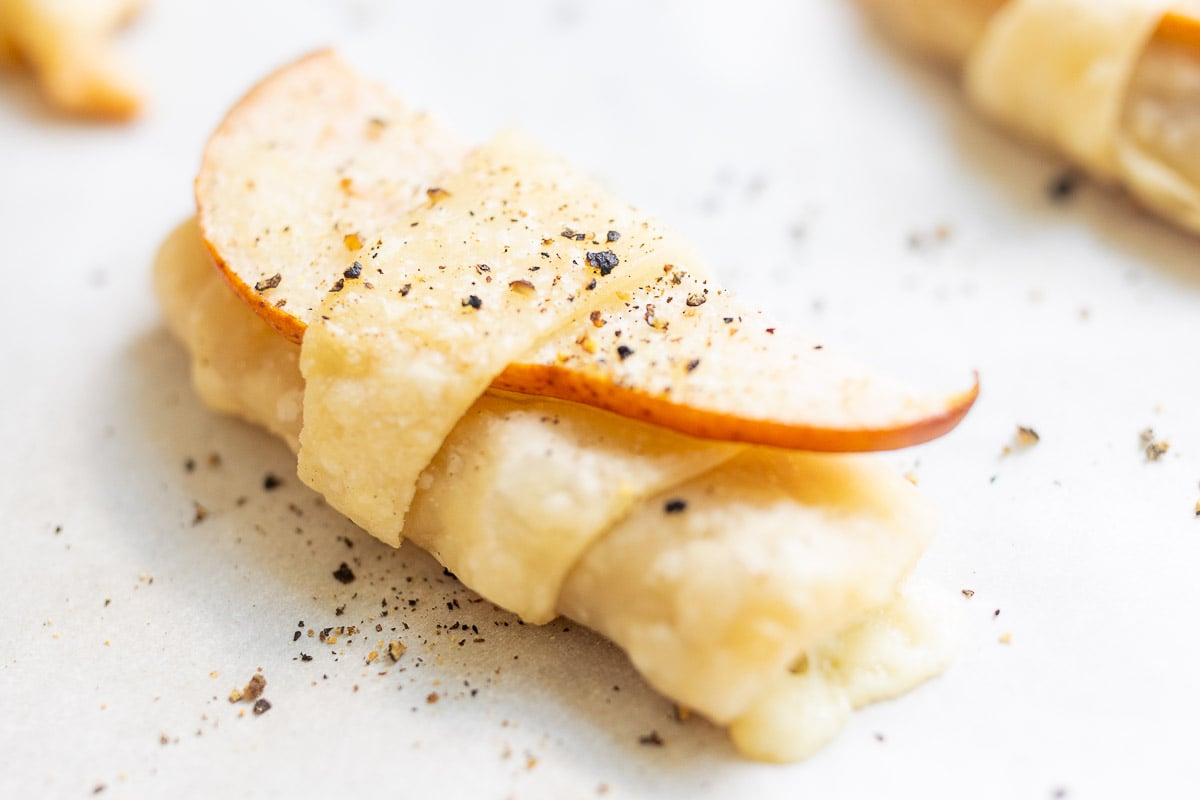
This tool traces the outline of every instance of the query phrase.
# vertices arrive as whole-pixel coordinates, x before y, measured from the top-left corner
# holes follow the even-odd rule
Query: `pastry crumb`
[[[1029,426],[1022,425],[1018,425],[1012,441],[1003,448],[1002,455],[1006,456],[1018,451],[1029,449],[1040,442],[1040,436],[1035,429]]]
[[[234,688],[229,695],[229,703],[235,703],[244,700],[248,702],[259,700],[266,686],[266,678],[260,673],[255,673],[249,680],[243,689]],[[215,671],[212,675],[216,675]]]
[[[1147,428],[1139,434],[1139,441],[1144,450],[1146,460],[1151,462],[1160,460],[1160,458],[1168,452],[1170,448],[1169,442],[1164,439],[1157,438],[1152,428]]]

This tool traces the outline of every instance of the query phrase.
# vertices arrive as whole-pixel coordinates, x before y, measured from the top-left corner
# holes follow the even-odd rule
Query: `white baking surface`
[[[1064,165],[990,129],[963,106],[951,80],[915,62],[872,32],[847,2],[280,2],[154,0],[120,45],[145,78],[151,101],[144,119],[128,127],[79,124],[48,114],[24,78],[0,74],[0,248],[7,301],[0,317],[0,505],[4,545],[0,575],[0,797],[365,797],[1194,797],[1200,782],[1200,646],[1196,638],[1200,557],[1200,243],[1136,212],[1121,196],[1087,183],[1067,203],[1050,203],[1045,187]],[[204,141],[230,103],[272,68],[326,43],[475,142],[511,125],[524,129],[702,244],[727,282],[793,324],[901,372],[957,376],[979,368],[984,392],[968,420],[944,441],[890,456],[944,510],[945,528],[920,569],[952,590],[969,589],[961,654],[947,674],[899,700],[859,712],[839,740],[806,763],[774,767],[740,760],[721,732],[696,719],[677,723],[670,704],[646,688],[618,650],[570,622],[533,629],[479,601],[413,546],[394,551],[359,532],[298,483],[286,448],[247,426],[206,412],[191,393],[183,351],[166,334],[148,284],[156,245],[191,209],[190,185]],[[257,718],[225,699],[261,666],[272,710]],[[399,624],[409,651],[396,667],[363,664],[366,654]],[[348,623],[367,631],[333,647],[292,634]],[[1138,434],[1149,426],[1172,446],[1157,463],[1144,458]],[[1036,447],[1001,457],[1020,423],[1042,435]],[[347,587],[331,577],[342,560],[358,575]],[[440,630],[459,621],[478,626],[479,634]],[[275,492],[261,488],[267,472],[285,477]],[[664,747],[638,744],[656,730]],[[194,526],[194,501],[210,512]]]

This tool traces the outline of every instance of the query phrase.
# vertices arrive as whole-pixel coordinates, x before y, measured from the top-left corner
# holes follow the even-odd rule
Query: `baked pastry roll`
[[[1187,229],[1200,233],[1200,32],[1200,3],[1146,0],[861,0],[886,30],[923,51],[961,68],[967,97],[989,117],[1033,141],[1054,148],[1099,179],[1124,186],[1138,202]]]
[[[576,371],[583,383],[616,393],[604,376],[637,383],[637,375],[607,372],[602,360],[545,355],[548,341],[581,348],[574,326],[601,316],[615,321],[662,284],[686,286],[669,327],[641,305],[633,317],[653,335],[682,348],[703,306],[726,308],[689,247],[661,225],[613,199],[520,136],[506,135],[465,155],[429,133],[426,121],[362,83],[328,54],[319,54],[269,78],[245,102],[283,99],[283,127],[276,132],[269,115],[231,115],[209,148],[230,155],[212,160],[197,181],[200,221],[185,223],[165,243],[156,262],[156,283],[169,325],[190,352],[196,389],[212,407],[262,424],[298,452],[301,478],[373,535],[396,546],[407,538],[431,553],[468,586],[529,622],[544,623],[563,613],[599,631],[619,645],[650,684],[675,701],[731,729],[736,745],[750,757],[772,760],[801,758],[831,739],[854,707],[901,693],[945,668],[950,653],[946,597],[903,588],[935,528],[935,518],[910,484],[868,455],[792,451],[687,435],[591,405],[504,389],[526,379],[516,372],[503,387],[495,382],[511,361],[540,366],[538,376]],[[376,146],[392,135],[404,158],[352,163],[339,151],[339,126]],[[722,325],[703,346],[740,352],[734,326]],[[853,399],[863,386],[832,381],[823,391]],[[301,96],[321,97],[302,122],[292,119]],[[276,273],[275,257],[302,267]],[[683,300],[709,290],[712,301]],[[803,411],[820,419],[822,404]]]

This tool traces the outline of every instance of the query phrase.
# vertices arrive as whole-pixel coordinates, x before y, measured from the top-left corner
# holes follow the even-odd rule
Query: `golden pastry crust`
[[[29,68],[46,98],[59,109],[77,116],[125,121],[137,115],[143,106],[141,90],[127,71],[117,63],[109,40],[116,31],[133,17],[143,5],[144,0],[0,0],[0,59],[23,64]]]

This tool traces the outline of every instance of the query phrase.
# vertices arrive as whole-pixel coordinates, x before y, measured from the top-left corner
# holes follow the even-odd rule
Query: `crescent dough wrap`
[[[1189,0],[950,0],[942,3],[923,0],[862,0],[886,29],[924,51],[962,67],[965,89],[972,102],[990,117],[1037,142],[1055,148],[1100,179],[1123,184],[1138,201],[1187,229],[1200,233],[1200,115],[1195,110],[1200,84],[1200,4]]]
[[[762,760],[796,760],[822,747],[841,729],[853,707],[900,694],[943,670],[951,657],[945,598],[896,596],[902,582],[929,541],[933,520],[912,486],[868,456],[790,453],[702,442],[575,404],[487,393],[470,408],[419,477],[404,533],[486,597],[537,623],[564,613],[602,632],[624,649],[649,682],[667,696],[730,728],[743,753]],[[213,269],[193,223],[187,223],[165,243],[155,264],[158,293],[173,330],[191,352],[194,382],[206,403],[265,427],[296,448],[301,425],[298,398],[306,389],[298,368],[300,347],[280,337],[231,294]],[[664,514],[666,501],[685,500],[687,513]],[[618,474],[638,480],[616,483],[603,478]]]
[[[346,209],[308,208],[292,187],[287,144],[267,137],[265,173],[205,175],[246,186],[253,197],[277,191],[297,223],[262,232],[286,239],[290,258],[312,258],[318,283],[301,285],[289,297],[314,309],[301,345],[280,335],[221,281],[194,221],[182,225],[164,244],[155,265],[157,287],[169,324],[191,353],[194,382],[206,403],[268,428],[298,453],[301,477],[374,535],[394,545],[410,538],[483,596],[536,624],[567,614],[614,640],[653,687],[731,730],[736,745],[753,758],[788,761],[808,754],[835,736],[853,707],[899,694],[943,670],[948,660],[945,603],[901,588],[930,538],[935,521],[910,484],[870,457],[796,452],[693,439],[596,408],[487,388],[510,361],[585,320],[589,309],[619,306],[631,287],[669,275],[702,279],[696,255],[675,236],[584,180],[519,136],[509,134],[465,157],[454,172],[442,175],[430,200],[411,212],[380,213],[353,266],[339,279]],[[411,209],[442,161],[417,147],[388,171],[384,194]],[[231,237],[254,258],[261,222],[251,220]],[[603,244],[613,258],[594,263],[598,240],[571,231],[620,231]],[[236,228],[255,211],[223,215]]]

